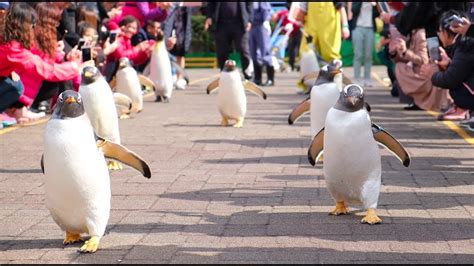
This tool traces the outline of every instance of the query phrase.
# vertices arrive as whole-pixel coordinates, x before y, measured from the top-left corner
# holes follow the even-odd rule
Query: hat
[[[9,2],[0,2],[0,9],[8,9],[10,5]]]

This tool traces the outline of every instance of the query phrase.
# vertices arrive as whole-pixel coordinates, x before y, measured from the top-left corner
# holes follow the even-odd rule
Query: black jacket
[[[193,10],[193,8],[191,7],[175,7],[169,12],[167,17],[164,23],[163,31],[164,33],[165,39],[167,39],[171,37],[175,19],[176,19],[177,15],[178,8],[184,8],[186,11],[186,19],[184,29],[185,27],[184,38],[184,50],[188,51],[191,44],[192,36],[192,22],[191,18]]]
[[[450,94],[456,105],[464,109],[474,110],[474,96],[466,86],[467,86],[474,92],[474,39],[467,37],[458,40],[453,46],[445,49],[452,60],[446,71],[438,72],[434,73],[431,79],[434,86],[440,87],[445,89],[449,89]]]
[[[359,17],[363,2],[353,2],[352,5],[352,10],[351,10],[353,15],[351,20],[349,22],[349,27],[351,31],[357,26],[357,22],[358,18]],[[380,15],[376,7],[374,6],[372,9],[372,21],[374,30],[375,32],[376,26],[375,18],[379,16]]]
[[[451,10],[451,9],[463,12],[467,11],[467,2],[408,2],[402,10],[397,15],[395,19],[395,25],[397,29],[402,35],[407,36],[413,29],[425,28],[427,38],[437,36],[437,31],[440,17],[443,12]]]
[[[242,25],[244,29],[246,26],[250,21],[250,20],[253,16],[253,2],[247,1],[239,1],[241,14],[242,16]],[[207,5],[206,10],[206,14],[207,18],[212,18],[212,26],[215,30],[215,27],[219,19],[220,14],[219,13],[220,7],[222,2],[208,2]]]

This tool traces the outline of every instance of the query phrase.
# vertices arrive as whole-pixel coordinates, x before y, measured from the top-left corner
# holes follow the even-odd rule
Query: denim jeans
[[[354,78],[359,79],[361,71],[362,61],[364,62],[364,78],[368,80],[371,78],[372,57],[372,53],[374,48],[375,37],[374,28],[363,27],[357,26],[352,32],[352,41],[354,53],[353,68],[354,74]]]

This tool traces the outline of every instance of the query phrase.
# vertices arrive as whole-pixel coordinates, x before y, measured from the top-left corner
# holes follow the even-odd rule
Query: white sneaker
[[[182,79],[180,79],[176,81],[176,90],[185,90],[186,88],[187,83],[186,80]]]

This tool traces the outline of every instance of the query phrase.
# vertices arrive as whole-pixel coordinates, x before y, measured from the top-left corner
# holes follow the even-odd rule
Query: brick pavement
[[[125,145],[143,156],[150,163],[154,176],[148,181],[129,168],[119,172],[112,172],[112,209],[107,234],[103,237],[100,251],[91,255],[80,255],[75,252],[80,245],[62,248],[63,234],[51,218],[44,204],[43,177],[39,165],[42,149],[43,124],[16,130],[0,136],[0,263],[322,263],[474,263],[474,207],[473,186],[474,152],[472,146],[426,112],[401,111],[401,106],[382,85],[367,89],[367,99],[371,105],[373,121],[383,126],[406,146],[413,157],[411,167],[405,168],[386,150],[382,150],[383,182],[379,204],[379,212],[384,221],[381,225],[371,226],[359,224],[362,211],[352,207],[350,216],[332,217],[327,215],[333,203],[326,189],[321,167],[312,168],[305,158],[310,139],[308,115],[291,127],[286,123],[288,112],[305,97],[297,94],[293,85],[297,73],[277,74],[276,87],[267,89],[269,97],[264,101],[250,94],[245,128],[219,128],[220,119],[216,105],[216,95],[205,95],[205,87],[210,80],[199,80],[216,74],[218,70],[190,70],[190,76],[196,83],[184,91],[175,91],[170,104],[157,104],[147,97],[143,113],[120,122],[122,140]],[[377,66],[374,70],[382,77],[385,71]]]

